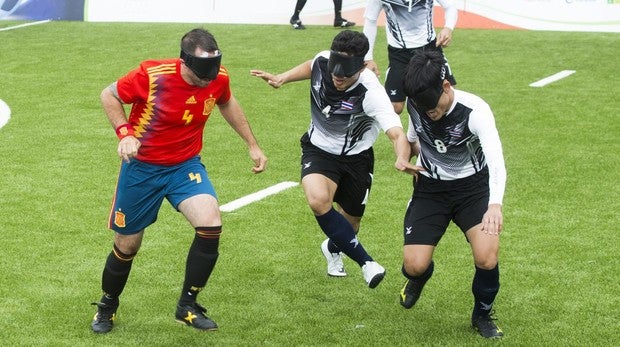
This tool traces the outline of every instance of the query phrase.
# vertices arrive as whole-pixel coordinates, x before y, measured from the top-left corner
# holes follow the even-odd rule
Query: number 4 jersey
[[[228,102],[231,96],[228,73],[225,68],[221,67],[218,75],[207,87],[202,88],[188,84],[182,77],[180,71],[180,59],[172,59],[143,62],[140,66],[117,81],[117,93],[123,103],[132,104],[129,120],[134,129],[135,135],[140,141],[141,145],[136,159],[152,164],[169,166],[185,161],[199,154],[202,148],[203,129],[214,107]]]

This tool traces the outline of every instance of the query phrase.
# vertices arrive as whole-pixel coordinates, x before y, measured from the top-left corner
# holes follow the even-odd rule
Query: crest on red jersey
[[[215,98],[210,98],[204,101],[204,106],[203,115],[208,116],[212,111],[215,105]]]

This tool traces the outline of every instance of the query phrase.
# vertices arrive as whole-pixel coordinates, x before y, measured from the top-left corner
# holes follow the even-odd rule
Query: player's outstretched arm
[[[250,70],[250,74],[257,77],[261,78],[271,86],[276,89],[281,87],[283,84],[307,79],[311,78],[311,68],[312,60],[309,60],[283,73],[276,75],[265,71],[259,70]]]
[[[263,172],[266,168],[267,163],[267,159],[259,145],[252,131],[249,123],[241,107],[236,99],[232,95],[228,102],[225,104],[218,106],[221,113],[228,123],[239,135],[246,143],[248,147],[250,157],[254,163],[252,170],[252,172],[257,173]]]

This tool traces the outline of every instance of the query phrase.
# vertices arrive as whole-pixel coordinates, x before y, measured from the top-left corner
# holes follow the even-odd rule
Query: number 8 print
[[[441,153],[445,153],[447,152],[447,148],[443,142],[441,140],[437,139],[434,142],[437,152]]]

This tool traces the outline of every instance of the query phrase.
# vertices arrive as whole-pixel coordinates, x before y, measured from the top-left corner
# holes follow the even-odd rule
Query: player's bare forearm
[[[401,127],[394,127],[387,130],[386,135],[389,137],[393,144],[395,154],[397,158],[395,164],[395,168],[399,171],[414,175],[423,169],[423,168],[413,165],[409,162],[411,156],[410,151],[411,150],[405,134]]]
[[[278,88],[287,83],[308,79],[311,77],[311,61],[307,61],[283,73],[279,74],[273,74],[265,71],[259,70],[251,70],[250,73],[253,76],[261,78],[271,86],[274,88]]]
[[[235,98],[232,95],[230,99],[226,104],[219,105],[219,109],[222,115],[227,122],[246,143],[248,147],[257,146],[257,142],[251,129],[248,121],[241,107]]]
[[[112,127],[116,130],[118,136],[118,128],[128,123],[128,121],[121,101],[116,93],[116,84],[114,83],[103,90],[100,95],[100,99],[105,113]],[[141,145],[140,141],[131,133],[118,138],[120,139],[117,148],[117,153],[123,161],[128,162],[134,157],[136,156]]]
[[[251,159],[252,159],[255,165],[251,170],[255,173],[261,173],[266,167],[267,159],[259,145],[253,133],[249,123],[239,104],[235,98],[231,95],[231,99],[224,105],[219,105],[220,112],[227,122],[244,141],[248,147]]]
[[[122,103],[119,99],[114,93],[114,89],[115,85],[113,84],[103,90],[100,95],[100,99],[105,113],[111,125],[115,129],[122,125],[127,123],[127,119]]]

